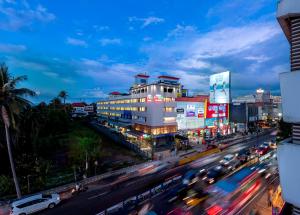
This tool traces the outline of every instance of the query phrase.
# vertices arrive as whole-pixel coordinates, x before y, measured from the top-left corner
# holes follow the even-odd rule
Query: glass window
[[[164,88],[164,92],[167,92],[167,88]]]
[[[171,88],[169,88],[168,91],[168,93],[173,93],[173,89]]]

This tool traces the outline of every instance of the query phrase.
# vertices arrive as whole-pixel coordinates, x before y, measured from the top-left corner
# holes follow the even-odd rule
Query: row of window
[[[98,102],[98,109],[105,109],[103,105],[107,105],[122,104],[139,103],[145,103],[147,100],[147,98],[137,98],[135,99],[130,99],[120,100],[108,101],[104,101]],[[175,100],[175,98],[171,97],[164,97],[163,100],[165,102],[174,102]]]
[[[122,115],[119,113],[114,113],[106,112],[102,112],[101,115],[112,116],[120,117]]]
[[[145,112],[147,111],[147,107],[99,107],[98,110],[107,110],[124,111],[132,111]],[[175,108],[171,107],[164,107],[164,112],[174,112],[175,110]]]
[[[102,101],[98,102],[98,105],[102,105],[117,104],[123,104],[138,103],[142,103],[146,102],[146,98],[137,98],[133,99],[123,99],[119,100],[107,101]]]

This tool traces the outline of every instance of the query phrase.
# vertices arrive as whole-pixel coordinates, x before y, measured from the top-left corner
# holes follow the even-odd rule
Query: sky
[[[21,85],[36,90],[38,95],[33,101],[48,101],[58,95],[59,91],[64,90],[68,92],[70,101],[95,101],[106,96],[113,91],[127,92],[134,81],[134,75],[141,73],[149,74],[153,80],[160,75],[169,75],[179,77],[182,84],[194,94],[209,92],[209,75],[229,70],[232,75],[232,97],[241,95],[252,94],[260,87],[270,91],[274,94],[279,94],[279,84],[278,73],[289,71],[289,45],[276,20],[277,0],[257,0],[253,1],[237,0],[78,0],[0,0],[0,62],[5,62],[13,76],[27,75],[29,80]]]

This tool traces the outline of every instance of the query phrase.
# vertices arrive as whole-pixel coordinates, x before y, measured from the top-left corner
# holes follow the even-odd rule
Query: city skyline
[[[188,4],[182,3],[173,4],[169,1],[153,1],[103,2],[92,1],[88,4],[83,1],[79,1],[72,5],[65,1],[60,4],[51,3],[47,1],[24,1],[2,0],[0,4],[0,60],[7,63],[12,73],[16,76],[23,74],[28,75],[29,80],[25,86],[34,89],[39,95],[35,100],[48,100],[57,95],[60,90],[66,90],[73,100],[79,99],[93,101],[105,96],[112,91],[118,91],[127,92],[134,80],[134,75],[138,73],[146,73],[155,78],[161,74],[179,77],[182,84],[193,92],[209,92],[209,76],[214,73],[222,72],[228,70],[232,71],[232,92],[233,96],[249,94],[261,87],[272,91],[275,95],[279,93],[278,73],[289,71],[288,44],[275,18],[276,1],[262,0],[255,2],[245,2],[240,0],[232,2],[224,1],[212,1],[204,5],[200,2],[192,1]],[[274,47],[281,52],[274,52]]]

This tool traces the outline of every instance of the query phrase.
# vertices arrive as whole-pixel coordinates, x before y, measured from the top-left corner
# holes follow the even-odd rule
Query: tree
[[[23,97],[26,96],[35,96],[35,92],[29,89],[25,88],[16,88],[17,84],[18,84],[22,81],[27,80],[27,76],[12,77],[9,72],[8,68],[5,64],[1,64],[0,67],[0,100],[1,114],[5,129],[6,141],[9,159],[17,196],[19,198],[21,197],[21,193],[15,169],[14,161],[11,146],[11,140],[10,133],[11,129],[16,129],[15,117],[18,117],[23,109],[31,104],[28,100]]]
[[[59,93],[58,97],[62,99],[63,101],[64,106],[65,104],[65,102],[68,96],[67,92],[63,90]]]

